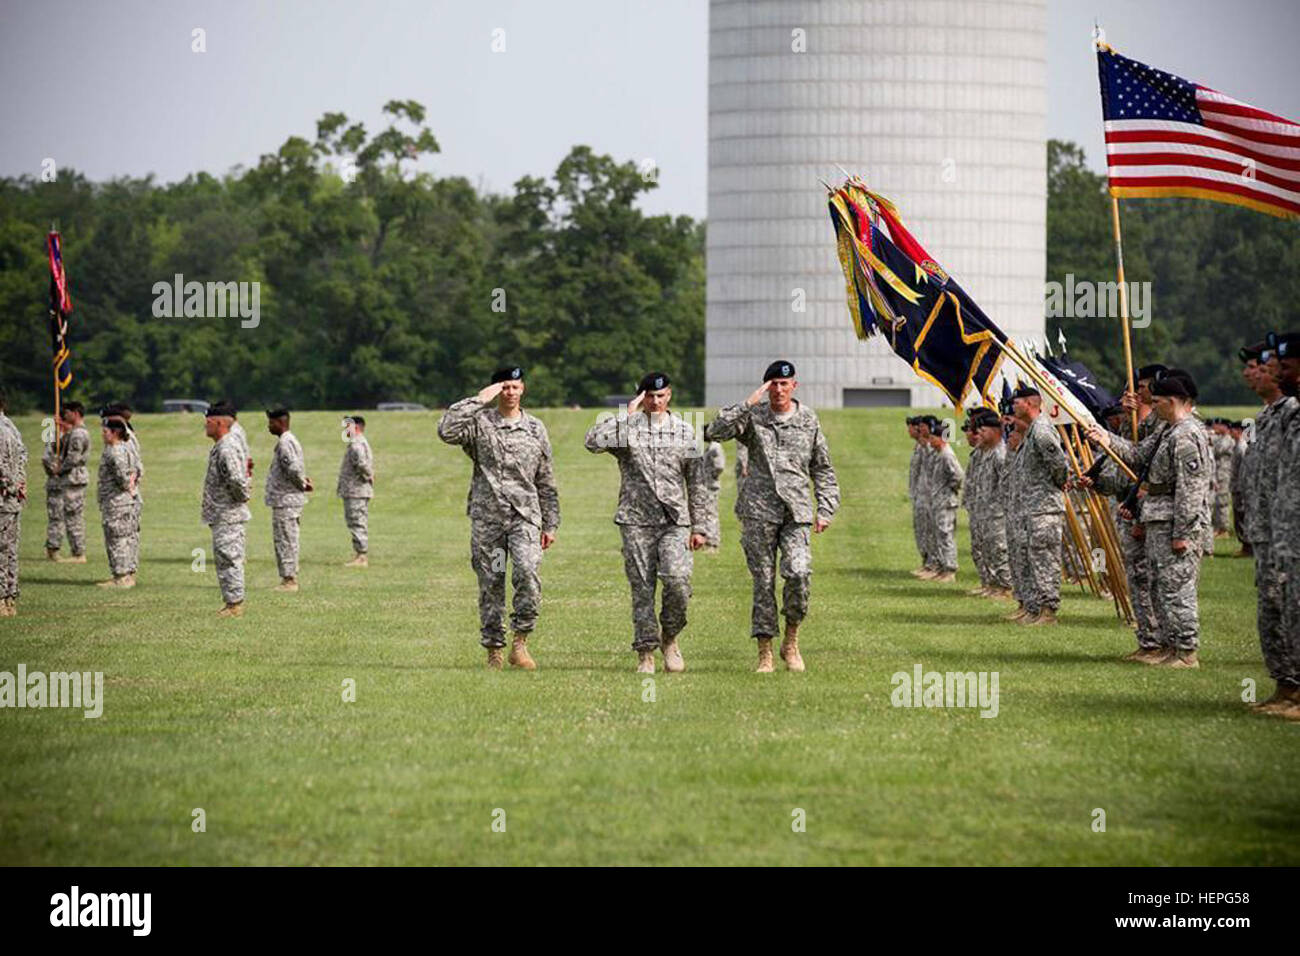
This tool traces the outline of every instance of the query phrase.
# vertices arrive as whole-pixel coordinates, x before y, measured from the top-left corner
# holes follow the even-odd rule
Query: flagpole
[[[1129,315],[1128,310],[1127,289],[1122,252],[1122,243],[1118,201],[1118,197],[1111,196],[1113,234],[1115,246],[1121,315],[1128,391],[1135,396],[1135,387]],[[1130,412],[1132,436],[1136,442],[1138,436],[1138,426],[1137,411],[1134,407]]]

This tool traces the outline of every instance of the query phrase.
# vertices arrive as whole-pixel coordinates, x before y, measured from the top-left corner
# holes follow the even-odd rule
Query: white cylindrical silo
[[[797,364],[801,399],[820,408],[859,404],[939,405],[942,393],[920,380],[879,338],[859,342],[853,331],[821,179],[839,184],[838,163],[895,202],[912,233],[1009,336],[1042,335],[1046,188],[1045,0],[710,0],[709,181],[707,244],[706,400],[714,405],[742,399],[755,389],[769,360],[783,357]]]

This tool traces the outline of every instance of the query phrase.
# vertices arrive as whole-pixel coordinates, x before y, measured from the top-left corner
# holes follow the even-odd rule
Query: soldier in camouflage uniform
[[[1279,335],[1271,333],[1266,344],[1269,354],[1266,370],[1275,378],[1286,399],[1269,431],[1276,436],[1277,457],[1261,461],[1273,474],[1274,490],[1269,499],[1269,556],[1272,563],[1279,608],[1279,622],[1270,644],[1263,647],[1266,664],[1277,686],[1274,696],[1258,705],[1260,711],[1293,720],[1300,720],[1300,405],[1296,402],[1300,387],[1300,331]]]
[[[293,593],[298,591],[299,530],[301,513],[307,502],[307,494],[314,490],[310,478],[306,475],[304,453],[300,443],[290,430],[291,415],[287,407],[267,410],[268,431],[277,438],[265,484],[265,504],[272,509],[272,533],[278,571],[282,582],[274,590]]]
[[[925,415],[916,417],[917,434],[921,452],[919,459],[916,487],[916,500],[919,511],[920,545],[923,555],[923,565],[912,574],[922,580],[931,580],[942,573],[937,530],[933,505],[935,477],[935,466],[939,457],[931,444],[931,438],[938,426],[938,420],[932,416]]]
[[[935,556],[939,571],[929,579],[942,583],[950,583],[956,580],[957,562],[956,527],[958,504],[965,475],[955,453],[947,441],[947,424],[932,418],[930,444],[935,454],[931,469],[930,495],[931,523],[934,530]]]
[[[979,533],[979,511],[976,501],[976,495],[983,456],[977,429],[974,424],[973,412],[968,412],[968,417],[960,427],[970,450],[960,500],[961,507],[967,511],[972,563],[980,580],[980,586],[965,592],[969,596],[982,596],[984,589],[985,572],[984,557],[980,549],[982,543]]]
[[[1165,653],[1147,663],[1176,668],[1198,668],[1199,615],[1197,590],[1202,553],[1203,528],[1209,519],[1211,490],[1210,461],[1212,455],[1205,429],[1193,411],[1198,392],[1191,374],[1177,368],[1158,373],[1148,387],[1158,416],[1167,427],[1155,430],[1141,442],[1135,443],[1094,426],[1088,432],[1090,440],[1113,448],[1140,475],[1144,475],[1138,513],[1134,516],[1142,525],[1152,583],[1152,601],[1158,623],[1158,639]]]
[[[203,488],[201,514],[203,522],[211,527],[216,572],[225,606],[217,613],[225,618],[242,616],[245,593],[244,580],[244,564],[247,523],[251,518],[248,502],[251,496],[251,480],[248,470],[246,452],[231,432],[235,416],[235,407],[225,402],[218,402],[209,406],[205,418],[205,433],[214,443],[209,455]]]
[[[22,508],[26,498],[26,476],[27,452],[18,429],[6,415],[7,407],[4,393],[0,390],[0,617],[8,617],[17,615],[17,599],[19,595],[18,572],[18,557]]]
[[[345,566],[368,567],[368,515],[369,505],[374,493],[374,468],[372,451],[365,436],[365,419],[358,414],[344,418],[346,449],[340,467],[336,492],[343,501],[345,521],[351,535],[355,556]]]
[[[438,435],[444,442],[459,445],[474,464],[466,509],[471,521],[470,561],[478,580],[482,646],[487,649],[487,665],[492,669],[502,668],[505,631],[506,559],[512,564],[513,610],[510,622],[513,633],[509,664],[528,670],[537,668],[526,644],[539,615],[541,592],[539,569],[543,552],[554,543],[560,518],[548,431],[542,422],[519,407],[525,389],[522,368],[511,366],[496,370],[489,385],[476,395],[452,404],[438,425]]]
[[[1215,537],[1228,537],[1230,529],[1232,472],[1236,442],[1230,433],[1230,422],[1223,418],[1214,418],[1210,422],[1213,435],[1211,445],[1215,462],[1215,475],[1212,525]]]
[[[980,576],[981,586],[970,593],[982,597],[1005,599],[1011,595],[1011,583],[1006,532],[1005,491],[1002,484],[1005,471],[1006,447],[1004,443],[1000,416],[991,409],[978,409],[971,415],[970,434],[975,443],[967,471],[964,495],[968,495],[972,548],[972,556]]]
[[[87,464],[90,452],[90,436],[83,424],[84,406],[79,402],[66,402],[61,409],[58,431],[64,434],[60,440],[46,444],[42,462],[46,474],[47,518],[46,552],[48,559],[70,563],[86,563],[84,505],[89,478]],[[64,559],[58,555],[66,531],[71,557]]]
[[[139,527],[139,513],[136,506],[138,475],[134,468],[134,457],[129,449],[128,427],[121,418],[104,419],[102,431],[104,445],[97,476],[97,497],[111,577],[99,583],[99,587],[130,588],[136,585]]]
[[[777,631],[777,609],[774,591],[778,549],[781,554],[779,569],[784,582],[782,610],[787,623],[780,653],[788,669],[799,672],[805,668],[798,648],[798,629],[808,610],[811,567],[811,532],[824,532],[839,507],[839,488],[816,413],[791,397],[797,386],[794,365],[786,361],[775,361],[765,371],[764,382],[745,402],[724,407],[704,431],[707,441],[735,439],[748,448],[749,475],[735,509],[742,522],[742,545],[753,581],[752,633],[758,644],[760,674],[773,671],[772,639]]]
[[[651,372],[642,378],[637,394],[624,413],[598,422],[586,434],[585,447],[592,453],[608,452],[616,458],[620,473],[619,501],[614,520],[620,529],[625,570],[632,594],[633,649],[638,655],[638,673],[655,673],[654,650],[662,649],[665,671],[678,673],[685,669],[677,638],[687,624],[687,608],[691,594],[692,552],[706,545],[711,470],[705,463],[692,427],[667,411],[671,396],[671,380],[663,372]],[[662,607],[658,620],[655,614],[656,579],[662,586]]]
[[[1059,435],[1042,414],[1042,398],[1036,387],[1023,385],[1013,393],[1014,416],[1027,425],[1013,468],[1017,488],[1017,510],[1010,512],[1021,525],[1019,543],[1025,574],[1024,614],[1018,623],[1034,626],[1056,624],[1062,579],[1061,560],[1064,519],[1064,487],[1068,472],[1067,460]]]
[[[122,402],[112,403],[100,411],[101,420],[117,419],[123,422],[127,429],[127,449],[131,459],[131,467],[136,476],[136,494],[134,504],[137,528],[141,525],[143,500],[142,488],[145,471],[143,464],[140,443],[131,423],[133,412],[129,404]],[[136,551],[132,558],[133,566],[138,564],[139,533],[133,538]]]
[[[1124,562],[1131,606],[1134,617],[1137,648],[1123,657],[1125,661],[1153,664],[1168,655],[1159,635],[1159,620],[1155,609],[1152,569],[1148,561],[1144,526],[1124,507],[1115,508],[1116,529]],[[1139,443],[1168,427],[1155,412],[1150,386],[1156,375],[1167,370],[1162,364],[1151,364],[1140,368],[1135,375],[1136,392],[1124,394],[1121,405],[1124,414],[1114,434],[1121,434],[1131,420],[1129,412],[1136,411],[1139,424],[1137,434]],[[1090,471],[1088,482],[1101,494],[1111,496],[1121,505],[1134,489],[1132,481],[1109,456],[1099,456]]]
[[[1230,432],[1234,442],[1234,449],[1232,457],[1230,491],[1232,511],[1232,533],[1239,543],[1240,547],[1234,557],[1247,557],[1252,555],[1245,537],[1245,523],[1244,484],[1242,474],[1248,443],[1245,422],[1239,421],[1230,423]]]
[[[708,494],[704,524],[705,542],[704,551],[715,552],[719,549],[721,541],[719,503],[721,485],[720,478],[726,467],[725,453],[720,443],[712,442],[707,445],[703,458],[703,464]]]
[[[909,462],[908,495],[911,506],[914,540],[920,559],[920,564],[911,573],[919,578],[929,567],[929,556],[925,539],[924,510],[921,494],[922,470],[926,462],[927,444],[920,439],[920,417],[908,416],[906,420],[908,434],[914,445]]]

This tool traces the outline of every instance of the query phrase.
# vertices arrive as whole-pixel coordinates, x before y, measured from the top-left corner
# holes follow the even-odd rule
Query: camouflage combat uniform
[[[374,475],[372,451],[364,434],[355,434],[350,439],[341,462],[336,492],[338,497],[343,498],[345,522],[351,535],[354,552],[358,554],[366,554],[368,550],[368,508],[374,493],[373,486]]]
[[[137,572],[139,526],[139,512],[136,505],[137,493],[133,484],[139,484],[134,469],[134,457],[126,440],[104,445],[97,474],[96,500],[99,508],[109,566],[114,577],[120,577]]]
[[[1245,534],[1245,512],[1244,489],[1245,485],[1243,473],[1248,444],[1244,430],[1242,437],[1235,441],[1231,469],[1230,493],[1231,497],[1233,534],[1243,546],[1243,552],[1249,555],[1250,551]]]
[[[679,418],[667,414],[656,424],[645,413],[630,415],[622,414],[598,422],[586,434],[585,447],[592,453],[608,452],[617,459],[620,473],[619,501],[614,519],[622,535],[622,554],[632,597],[633,651],[653,650],[674,637],[686,626],[693,562],[688,540],[692,533],[707,534],[710,472],[723,470],[716,458],[713,467],[706,464],[692,427]],[[656,579],[662,586],[662,607],[658,621],[655,614]],[[717,523],[716,507],[712,518]]]
[[[1005,500],[1005,519],[1004,523],[1008,552],[1008,561],[1013,595],[1019,603],[1023,605],[1029,592],[1026,558],[1026,552],[1022,546],[1023,531],[1022,512],[1019,505],[1021,493],[1021,474],[1018,465],[1023,447],[1023,440],[1014,448],[1007,446],[1001,472],[1001,484]]]
[[[1272,645],[1265,649],[1265,658],[1272,679],[1292,688],[1300,687],[1300,406],[1293,398],[1278,420],[1276,427],[1279,451],[1274,468],[1276,482],[1270,508],[1270,557],[1277,589],[1279,622]]]
[[[305,459],[301,444],[291,431],[286,431],[279,436],[273,452],[265,483],[265,504],[272,509],[272,533],[278,571],[281,579],[296,578],[298,569],[300,516],[307,501]]]
[[[932,465],[930,495],[931,522],[934,532],[935,558],[936,567],[943,572],[956,572],[957,566],[956,524],[959,499],[965,474],[951,445],[945,443],[941,449],[935,450],[935,457]]]
[[[1154,428],[1146,439],[1136,445],[1120,436],[1112,437],[1112,446],[1133,469],[1146,468],[1140,512],[1152,585],[1152,603],[1158,626],[1157,638],[1161,647],[1184,652],[1195,651],[1199,643],[1199,613],[1197,592],[1204,530],[1210,518],[1212,452],[1202,422],[1192,415],[1175,424]],[[1173,551],[1171,541],[1184,539],[1188,546],[1180,553]]]
[[[811,569],[810,533],[815,516],[829,521],[839,508],[840,493],[825,439],[815,412],[794,400],[792,410],[786,416],[777,416],[766,402],[752,407],[742,403],[725,406],[705,430],[706,441],[734,439],[748,450],[749,473],[734,509],[742,522],[742,545],[753,581],[752,636],[769,638],[777,635],[777,608],[774,594],[777,551],[781,552],[780,573],[784,581],[782,611],[788,623],[796,624],[807,615]]]
[[[1062,490],[1067,476],[1067,460],[1060,438],[1045,415],[1040,415],[1029,425],[1013,465],[1017,484],[1017,508],[1007,520],[1019,523],[1018,543],[1024,570],[1025,608],[1031,614],[1058,610],[1060,602],[1062,546],[1065,507]]]
[[[71,555],[78,556],[85,554],[85,530],[84,507],[86,491],[89,482],[88,463],[91,445],[88,432],[82,425],[69,430],[60,443],[48,443],[41,459],[46,473],[47,515],[46,549],[55,551],[59,550],[66,532]]]
[[[18,570],[18,555],[23,499],[19,497],[21,487],[26,481],[27,452],[18,429],[4,413],[0,411],[0,600],[15,601],[19,595]]]
[[[942,567],[938,552],[937,530],[935,524],[932,503],[935,481],[935,467],[938,462],[938,453],[926,442],[922,442],[917,485],[917,500],[919,504],[920,534],[926,569],[937,571]]]
[[[1232,473],[1236,443],[1230,434],[1214,434],[1212,441],[1212,447],[1215,464],[1215,474],[1212,529],[1216,532],[1225,532],[1230,528]]]
[[[1151,567],[1148,562],[1144,530],[1141,523],[1125,517],[1116,509],[1114,515],[1125,568],[1131,607],[1134,615],[1136,640],[1140,650],[1153,650],[1163,646],[1159,633],[1159,622],[1154,603],[1154,592]],[[1106,456],[1095,483],[1097,493],[1113,496],[1117,504],[1126,498],[1133,486],[1132,481],[1110,457]],[[1139,443],[1158,433],[1162,433],[1166,426],[1153,411],[1148,413],[1137,426]]]
[[[1252,439],[1248,447],[1244,461],[1243,497],[1245,505],[1245,539],[1251,544],[1255,561],[1257,596],[1257,625],[1264,662],[1273,680],[1290,681],[1291,666],[1287,659],[1282,620],[1283,583],[1272,553],[1275,537],[1272,532],[1271,507],[1277,493],[1280,474],[1277,466],[1282,457],[1284,426],[1297,409],[1296,398],[1282,396],[1261,410],[1256,416]]]
[[[964,495],[970,496],[968,510],[970,519],[972,558],[976,565],[982,586],[1003,590],[1009,589],[1011,585],[1006,527],[1006,508],[1004,480],[1007,451],[1005,444],[1000,441],[990,448],[974,448],[967,471]]]
[[[525,411],[516,419],[505,419],[497,409],[471,397],[452,404],[438,425],[438,435],[446,443],[459,445],[474,464],[466,508],[471,522],[470,557],[478,580],[482,646],[489,648],[505,647],[505,576],[507,555],[512,566],[513,603],[510,624],[513,632],[527,634],[534,629],[540,609],[541,588],[538,570],[542,559],[541,534],[554,534],[561,520],[552,466],[552,451],[545,424]]]
[[[241,603],[244,598],[244,563],[247,523],[252,517],[247,503],[251,495],[251,480],[247,471],[247,455],[234,435],[227,433],[210,450],[203,488],[201,511],[202,521],[211,527],[216,573],[224,601],[228,605]]]
[[[707,492],[706,510],[703,524],[706,546],[713,548],[720,548],[721,541],[719,503],[721,485],[720,478],[726,467],[725,453],[720,443],[714,442],[707,445],[703,458],[703,466]]]
[[[909,462],[908,495],[911,504],[914,541],[921,560],[921,567],[930,567],[930,557],[925,539],[924,506],[921,491],[922,469],[926,461],[924,453],[926,446],[916,440]]]

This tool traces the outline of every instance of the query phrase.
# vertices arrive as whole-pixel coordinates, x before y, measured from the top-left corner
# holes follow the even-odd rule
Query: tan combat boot
[[[1300,708],[1300,688],[1284,687],[1280,684],[1277,691],[1269,700],[1254,706],[1255,712],[1276,715],[1282,715],[1296,708]]]
[[[132,588],[136,586],[136,581],[135,572],[130,572],[124,576],[123,580],[120,586],[124,588]]]
[[[929,568],[925,568],[915,576],[922,580],[932,580],[937,576],[938,572],[934,569]]]
[[[221,610],[217,612],[217,616],[222,617],[239,617],[243,616],[244,610],[243,602],[227,603]]]
[[[675,636],[671,638],[661,636],[661,647],[665,671],[669,673],[679,673],[684,672],[685,668],[684,660]]]
[[[1022,626],[1027,626],[1032,625],[1037,622],[1041,612],[1031,612],[1026,610],[1023,616],[1018,619],[1016,623]]]
[[[130,586],[124,583],[130,575],[115,575],[114,577],[97,583],[97,586],[104,588],[116,588],[126,587]]]
[[[1145,649],[1139,647],[1122,657],[1121,660],[1125,662],[1141,662],[1142,656],[1146,653]]]
[[[939,571],[934,574],[931,580],[937,583],[952,583],[956,581],[956,572],[952,571]]]
[[[1035,618],[1031,621],[1026,619],[1025,623],[1035,626],[1052,626],[1058,624],[1058,620],[1055,610],[1048,608],[1043,608]]]
[[[909,572],[912,576],[920,578],[924,572],[928,571],[923,565]]]
[[[772,673],[774,670],[774,664],[772,648],[772,637],[759,637],[757,640],[759,663],[755,673]]]
[[[48,560],[54,562],[59,562],[59,549],[46,547],[46,555]]]
[[[1153,666],[1168,666],[1172,661],[1177,659],[1178,653],[1176,649],[1167,647],[1159,647],[1152,650],[1142,657],[1142,662]]]
[[[985,586],[981,586],[977,588],[968,589],[965,593],[966,596],[983,597],[989,597],[989,591]]]
[[[299,585],[295,577],[284,577],[280,584],[273,588],[274,591],[281,592],[295,593],[299,591]]]
[[[504,652],[503,648],[487,648],[487,669],[500,671],[503,667],[504,659]]]
[[[368,567],[368,554],[365,552],[360,552],[355,555],[353,559],[344,563],[344,567]]]
[[[651,674],[655,673],[655,663],[653,650],[642,650],[638,652],[638,665],[636,669],[636,673]]]
[[[11,617],[16,616],[16,601],[12,598],[0,599],[0,617]]]
[[[780,647],[780,655],[788,670],[795,672],[802,672],[806,670],[798,646],[798,623],[786,623],[784,638]]]
[[[529,653],[527,646],[527,632],[515,632],[513,638],[508,662],[511,666],[530,671],[537,669],[537,665]]]
[[[1004,620],[1015,622],[1019,622],[1029,615],[1028,610],[1022,605],[1017,608],[1016,611],[1004,616]]]
[[[1190,651],[1179,651],[1170,659],[1162,663],[1173,669],[1199,669],[1199,662],[1197,653],[1194,649]]]

